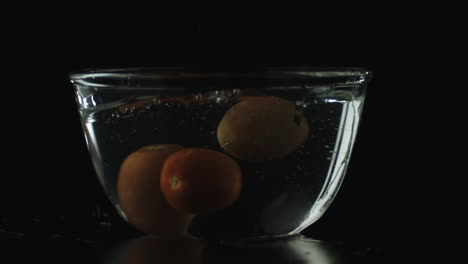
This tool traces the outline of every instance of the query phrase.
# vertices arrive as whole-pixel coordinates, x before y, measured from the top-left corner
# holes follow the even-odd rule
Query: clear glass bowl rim
[[[124,85],[128,87],[135,86],[140,81],[167,81],[182,80],[188,82],[195,80],[228,80],[252,79],[272,81],[291,79],[314,80],[345,78],[359,79],[363,82],[369,81],[372,76],[372,71],[364,68],[356,67],[274,67],[270,66],[266,67],[216,67],[208,66],[204,67],[190,66],[186,67],[175,66],[171,67],[143,67],[121,68],[99,68],[85,69],[73,72],[68,75],[72,84],[80,84],[88,86],[99,87],[117,88],[123,86],[120,84],[109,84],[104,81],[131,81]]]

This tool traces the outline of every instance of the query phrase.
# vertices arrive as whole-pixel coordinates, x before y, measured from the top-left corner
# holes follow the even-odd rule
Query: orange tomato
[[[175,208],[193,214],[207,213],[221,210],[229,206],[235,202],[239,196],[241,189],[242,177],[240,168],[236,161],[224,154],[213,150],[196,148],[191,148],[178,151],[172,154],[166,161],[163,166],[161,176],[161,190],[164,196],[171,205]]]
[[[118,177],[117,188],[118,195],[121,208],[127,218],[128,222],[141,231],[152,234],[162,236],[179,236],[184,235],[189,224],[193,216],[180,212],[169,206],[160,191],[160,179],[161,169],[164,162],[170,154],[183,148],[178,145],[172,145],[152,145],[144,147],[135,152],[130,154],[121,165]]]
[[[228,110],[219,124],[217,130],[217,135],[218,141],[222,148],[232,155],[242,160],[255,161],[265,161],[279,159],[298,149],[304,143],[308,136],[309,132],[309,125],[302,111],[296,108],[295,103],[278,97],[270,96],[251,96],[236,104]]]

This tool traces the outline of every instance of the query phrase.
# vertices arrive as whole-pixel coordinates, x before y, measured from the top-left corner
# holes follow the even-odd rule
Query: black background
[[[319,239],[358,243],[388,250],[384,252],[422,249],[428,244],[450,251],[464,246],[457,239],[465,239],[468,234],[465,179],[468,175],[465,163],[466,110],[465,105],[468,35],[466,19],[455,9],[441,9],[373,7],[338,10],[331,8],[299,8],[294,11],[230,12],[230,7],[204,16],[202,7],[179,10],[137,5],[100,5],[83,2],[71,4],[19,4],[4,9],[6,29],[2,34],[5,81],[2,86],[2,168],[0,188],[0,226],[25,233],[35,224],[63,216],[76,220],[90,216],[95,204],[105,200],[91,165],[79,121],[73,92],[67,78],[69,72],[85,68],[190,65],[253,65],[357,66],[373,70],[374,77],[370,85],[359,132],[348,172],[337,198],[322,218],[304,233]]]

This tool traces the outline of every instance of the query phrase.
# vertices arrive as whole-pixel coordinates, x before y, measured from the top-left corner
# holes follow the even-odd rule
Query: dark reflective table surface
[[[298,238],[268,242],[259,242],[246,245],[231,245],[209,244],[203,243],[199,241],[162,241],[158,239],[150,237],[144,237],[124,242],[121,246],[110,252],[106,263],[182,263],[190,264],[213,263],[292,263],[321,263],[325,264],[334,263],[350,263],[351,255],[347,255],[334,246],[320,241],[302,237]]]
[[[389,240],[383,243],[377,242],[370,245],[358,240],[323,241],[302,236],[294,238],[238,245],[218,244],[208,243],[197,240],[176,241],[172,240],[163,240],[148,236],[124,236],[112,234],[91,240],[75,238],[60,235],[48,236],[14,233],[0,230],[0,263],[30,263],[34,262],[57,263],[90,263],[117,264],[178,263],[190,264],[217,263],[238,264],[261,263],[302,264],[311,263],[315,264],[384,263],[468,263],[467,244],[463,240],[445,239],[441,237],[409,237],[396,240]]]
[[[264,242],[255,242],[239,245],[215,244],[194,240],[177,241],[173,240],[163,240],[148,236],[139,236],[125,239],[108,237],[100,240],[88,241],[76,239],[70,239],[63,237],[42,238],[38,237],[29,237],[19,234],[0,231],[0,245],[1,249],[0,259],[1,263],[30,263],[30,260],[63,263],[132,263],[136,264],[157,263],[193,264],[212,263],[227,263],[231,264],[240,263],[244,264],[251,263],[292,263],[296,264],[309,263],[331,264],[346,263],[381,263],[376,261],[379,256],[378,249],[351,247],[343,244],[327,242],[301,236],[293,238]]]

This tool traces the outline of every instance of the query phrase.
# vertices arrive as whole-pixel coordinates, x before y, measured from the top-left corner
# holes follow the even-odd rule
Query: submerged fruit
[[[227,152],[240,159],[251,161],[264,161],[278,159],[292,152],[298,148],[304,143],[308,136],[309,130],[309,125],[302,111],[297,108],[295,103],[278,97],[270,96],[252,96],[236,104],[227,111],[220,123],[217,129],[217,136],[219,143]]]
[[[118,178],[117,189],[121,208],[127,217],[127,221],[138,229],[144,232],[156,235],[167,236],[178,236],[184,234],[193,216],[180,212],[169,206],[160,191],[160,181],[161,169],[164,162],[170,154],[182,149],[181,145],[167,145],[150,145],[142,148],[130,154],[121,165]]]
[[[171,206],[179,210],[194,214],[205,213],[222,210],[235,202],[240,194],[242,181],[241,170],[237,162],[223,153],[212,150],[195,148],[181,150],[174,153],[168,158],[164,164],[161,175],[161,191]]]

